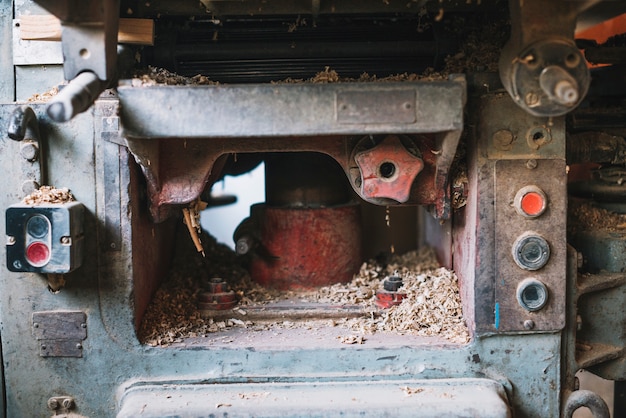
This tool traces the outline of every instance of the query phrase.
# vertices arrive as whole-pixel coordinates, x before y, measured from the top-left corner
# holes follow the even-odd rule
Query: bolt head
[[[20,155],[25,159],[31,162],[33,162],[37,160],[39,152],[39,149],[37,144],[33,142],[26,142],[21,145],[20,150]]]

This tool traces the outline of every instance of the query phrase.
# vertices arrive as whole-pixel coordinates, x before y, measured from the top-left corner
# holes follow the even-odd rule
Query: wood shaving
[[[67,187],[58,189],[52,186],[41,186],[40,188],[24,198],[22,202],[24,204],[34,206],[48,204],[62,204],[76,200]]]
[[[36,102],[46,102],[50,100],[54,97],[59,93],[59,88],[55,86],[48,91],[40,94],[41,93],[36,93],[27,99],[27,102],[31,103]]]
[[[626,214],[619,214],[596,206],[590,203],[576,199],[570,199],[568,211],[568,228],[569,232],[596,230],[602,230],[614,232],[624,232],[626,229]]]
[[[366,341],[363,335],[381,332],[442,337],[453,343],[468,343],[469,334],[463,318],[456,274],[439,266],[432,249],[424,248],[401,255],[392,255],[386,260],[371,260],[364,264],[351,282],[324,287],[311,291],[281,291],[264,288],[253,282],[232,249],[216,242],[214,238],[203,232],[202,239],[206,259],[199,257],[189,239],[178,239],[176,248],[180,251],[176,256],[168,278],[156,293],[146,312],[138,333],[141,341],[151,346],[165,346],[182,342],[185,338],[204,337],[209,334],[241,327],[252,331],[302,328],[311,329],[315,320],[296,320],[252,321],[247,318],[246,306],[257,306],[281,300],[296,300],[308,303],[360,306],[365,314],[356,318],[338,318],[325,321],[326,326],[344,328],[356,333],[338,339],[342,344],[362,344]],[[197,295],[202,289],[199,283],[211,277],[220,277],[226,280],[239,297],[239,306],[231,311],[229,318],[217,320],[211,317],[204,317],[197,307]],[[381,289],[383,279],[392,274],[402,276],[404,284],[402,291],[408,294],[401,304],[385,310],[376,307],[376,291]]]
[[[396,74],[384,77],[378,77],[375,75],[371,75],[365,72],[361,74],[358,78],[342,77],[334,70],[327,66],[323,70],[317,73],[312,77],[308,79],[297,79],[289,78],[279,81],[274,82],[271,84],[287,84],[310,83],[317,84],[340,83],[356,83],[379,82],[401,82],[424,81],[430,81],[441,80],[447,78],[447,74],[439,73],[430,67],[421,74],[407,73]]]
[[[343,345],[344,344],[364,344],[365,340],[366,339],[362,336],[351,335],[349,336],[341,336],[337,337]]]
[[[211,80],[207,77],[199,74],[192,77],[181,76],[165,69],[149,66],[147,68],[136,72],[133,76],[131,82],[133,87],[142,87],[160,85],[218,85],[219,83]]]
[[[499,72],[498,63],[502,49],[509,37],[510,31],[509,22],[504,20],[496,20],[480,25],[475,28],[464,33],[460,33],[459,36],[463,36],[463,40],[459,48],[459,52],[445,59],[445,68],[442,73],[449,74],[475,72]],[[455,25],[461,27],[468,23],[463,19],[459,18]]]
[[[424,389],[422,388],[415,388],[407,386],[404,386],[400,388],[407,396],[411,396],[411,395],[424,392]]]

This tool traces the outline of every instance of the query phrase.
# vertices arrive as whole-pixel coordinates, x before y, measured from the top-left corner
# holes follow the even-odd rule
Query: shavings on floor
[[[374,260],[364,263],[351,282],[324,287],[309,291],[281,291],[264,288],[252,281],[233,251],[204,232],[202,241],[206,254],[206,258],[199,257],[188,238],[180,239],[177,247],[180,251],[175,258],[169,276],[155,295],[145,314],[139,333],[140,341],[152,346],[164,346],[182,342],[187,338],[204,337],[210,334],[235,328],[245,328],[254,331],[302,328],[307,329],[318,327],[322,323],[329,327],[352,331],[347,337],[338,337],[341,344],[366,344],[364,335],[382,332],[412,335],[441,337],[455,343],[465,343],[469,341],[469,334],[464,322],[456,275],[451,271],[440,267],[432,250],[426,247],[401,255],[392,255],[384,263]],[[360,306],[365,314],[355,318],[339,318],[322,321],[308,320],[287,320],[283,318],[256,320],[251,319],[246,307],[257,306],[288,299],[311,303]],[[199,283],[211,277],[220,277],[228,282],[239,298],[239,304],[225,320],[203,316],[197,307],[197,295],[202,289]],[[376,305],[376,291],[382,289],[382,280],[391,275],[401,276],[405,285],[400,289],[407,294],[401,304],[387,309],[379,309]]]

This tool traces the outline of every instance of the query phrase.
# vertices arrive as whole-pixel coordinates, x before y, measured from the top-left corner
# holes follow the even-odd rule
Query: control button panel
[[[500,160],[496,162],[495,191],[495,229],[494,233],[496,258],[495,263],[495,318],[494,329],[499,332],[510,332],[549,331],[562,329],[565,325],[566,247],[566,166],[564,160],[533,160],[531,164],[523,160]]]
[[[64,204],[52,204],[35,206],[19,205],[13,205],[6,210],[6,238],[7,268],[14,272],[31,272],[65,274],[77,268],[82,264],[84,235],[83,231],[84,207],[80,202],[69,202]]]

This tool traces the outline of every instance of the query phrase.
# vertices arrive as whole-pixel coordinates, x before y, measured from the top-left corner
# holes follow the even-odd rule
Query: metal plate
[[[511,412],[502,386],[491,379],[448,379],[416,380],[389,382],[324,382],[314,383],[294,382],[290,383],[182,385],[142,385],[131,388],[124,393],[117,418],[142,416],[147,418],[169,416],[184,417],[243,416],[268,417],[380,417],[384,416],[403,417],[463,416],[498,417],[510,417]]]
[[[495,329],[499,331],[550,331],[563,329],[565,323],[566,221],[566,166],[564,160],[538,160],[535,169],[526,168],[526,160],[501,160],[496,162],[495,199],[496,219],[495,240],[496,248]],[[524,270],[517,265],[513,257],[512,248],[517,238],[530,230],[543,237],[550,245],[550,258],[544,267],[535,271]],[[516,210],[513,204],[517,191],[528,185],[536,185],[544,191],[548,199],[547,208],[541,216],[531,219],[521,216]],[[537,279],[547,286],[549,294],[547,303],[543,308],[535,312],[530,312],[519,305],[517,298],[517,290],[519,283],[528,278]],[[526,321],[532,321],[532,326]]]
[[[313,84],[265,84],[198,86],[161,86],[133,87],[129,80],[122,80],[117,90],[120,102],[120,116],[125,136],[129,138],[172,138],[248,137],[311,135],[398,133],[428,133],[462,130],[465,89],[464,78],[460,77],[454,81],[358,83]],[[382,102],[374,106],[376,99]]]
[[[87,318],[85,312],[73,311],[48,311],[46,312],[33,312],[32,316],[33,322],[33,334],[37,340],[84,340],[87,336]]]
[[[33,334],[39,342],[40,356],[45,357],[82,357],[82,341],[87,338],[87,317],[84,312],[74,311],[49,311],[45,312],[33,312],[32,318],[33,322]]]
[[[403,124],[414,123],[416,119],[416,99],[414,90],[397,89],[397,90],[364,91],[358,90],[337,91],[337,98],[336,102],[337,112],[337,119],[339,123],[351,124],[360,123],[368,124],[385,123],[398,123]]]

